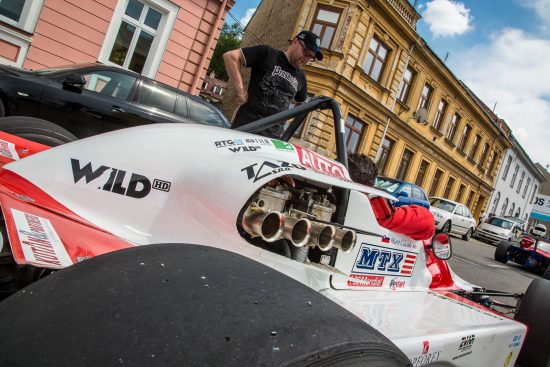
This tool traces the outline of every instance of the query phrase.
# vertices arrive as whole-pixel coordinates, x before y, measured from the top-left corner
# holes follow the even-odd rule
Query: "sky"
[[[417,25],[417,32],[446,64],[448,68],[494,111],[500,118],[505,120],[512,130],[514,135],[533,161],[545,166],[550,163],[550,0],[410,0],[422,17]],[[259,4],[261,0],[237,0],[231,12],[242,24],[246,24]]]

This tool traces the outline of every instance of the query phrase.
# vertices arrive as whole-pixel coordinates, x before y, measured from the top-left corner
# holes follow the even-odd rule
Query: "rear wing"
[[[26,157],[39,152],[49,149],[51,147],[38,143],[0,131],[0,168],[6,164]]]

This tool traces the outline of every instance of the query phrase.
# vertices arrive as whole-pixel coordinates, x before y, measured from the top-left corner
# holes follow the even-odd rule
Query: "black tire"
[[[31,285],[0,303],[0,349],[10,353],[0,353],[0,365],[43,366],[111,366],[119,364],[137,366],[259,366],[291,366],[360,365],[397,367],[410,366],[410,361],[390,340],[349,312],[314,290],[266,266],[234,253],[204,246],[176,244],[142,246],[114,252],[93,258],[59,271]]]
[[[49,146],[56,146],[77,140],[77,137],[65,129],[51,122],[36,118],[24,116],[11,116],[0,118],[0,130],[19,137]]]
[[[550,266],[549,264],[544,272],[542,277],[547,280],[550,280]]]
[[[505,264],[508,260],[508,252],[511,247],[512,247],[512,243],[509,241],[504,241],[504,240],[499,243],[498,244],[494,254],[494,259],[497,261]]]
[[[524,344],[518,357],[517,363],[522,366],[537,367],[546,367],[550,365],[550,334],[550,317],[547,316],[550,314],[550,281],[539,278],[532,281],[521,301],[516,314],[515,319],[527,325],[529,329]]]
[[[442,227],[441,231],[446,233],[450,233],[451,229],[451,222],[449,219],[447,222],[446,221]]]
[[[466,234],[464,235],[462,235],[462,239],[466,241],[468,241],[472,236],[473,232],[473,228],[469,228]]]

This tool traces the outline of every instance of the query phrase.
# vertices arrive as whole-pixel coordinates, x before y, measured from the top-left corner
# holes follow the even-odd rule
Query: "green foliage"
[[[214,71],[216,78],[227,81],[228,79],[223,59],[223,54],[228,51],[239,48],[241,43],[241,39],[243,31],[239,24],[235,23],[231,25],[224,23],[215,49],[208,69],[208,73]]]

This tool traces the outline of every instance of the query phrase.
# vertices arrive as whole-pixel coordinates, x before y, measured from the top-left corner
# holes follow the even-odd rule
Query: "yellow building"
[[[245,30],[243,46],[265,43],[284,50],[290,40],[302,29],[312,30],[321,37],[324,58],[321,62],[315,62],[305,68],[309,92],[314,95],[332,96],[340,103],[346,121],[348,151],[363,152],[376,159],[381,174],[417,183],[425,189],[429,196],[440,196],[465,203],[477,219],[487,203],[504,150],[511,146],[504,131],[495,125],[469,92],[414,30],[420,16],[407,0],[263,0]],[[332,120],[319,113],[310,117],[300,135],[297,143],[330,155],[335,151]]]

